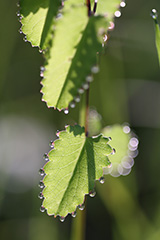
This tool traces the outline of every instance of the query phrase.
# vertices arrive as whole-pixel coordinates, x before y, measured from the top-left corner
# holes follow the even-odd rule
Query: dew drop
[[[117,152],[116,151],[113,147],[112,153],[111,151],[111,155],[113,155]]]
[[[43,181],[40,181],[38,186],[41,188],[44,188],[44,184]]]
[[[114,13],[115,17],[119,18],[121,16],[121,12],[119,10]]]
[[[132,148],[136,148],[137,149],[139,142],[137,138],[135,137],[134,137],[130,139],[129,144],[131,147]]]
[[[18,18],[19,17],[21,16],[20,11],[19,10],[16,14]]]
[[[130,166],[129,162],[125,161],[121,161],[123,162],[121,163],[124,168],[129,169],[131,168],[131,164]]]
[[[157,10],[156,9],[152,9],[151,12],[151,16],[153,19],[157,19],[158,15]]]
[[[62,16],[62,13],[58,13],[56,17],[56,19],[58,19],[62,18],[63,14]]]
[[[71,215],[72,217],[76,217],[77,213],[76,211],[74,212],[72,212]]]
[[[83,89],[87,90],[89,88],[89,84],[88,83],[84,83],[82,86]]]
[[[70,104],[70,106],[71,108],[75,108],[75,102],[73,100]]]
[[[44,71],[40,71],[40,77],[44,77],[43,72]]]
[[[129,126],[128,127],[127,125],[123,127],[123,132],[127,134],[130,133],[131,130]]]
[[[43,199],[44,197],[41,191],[38,196],[39,199]]]
[[[124,1],[123,0],[120,4],[121,7],[125,7],[126,6],[126,2]]]
[[[92,82],[93,81],[93,77],[91,76],[87,76],[86,79],[87,82]]]
[[[76,103],[80,102],[80,96],[79,95],[74,98],[75,102],[78,102]]]
[[[79,94],[83,94],[84,93],[84,89],[83,88],[79,88],[78,90]]]
[[[84,202],[83,204],[81,204],[78,206],[79,210],[84,210],[85,206]]]
[[[56,136],[59,137],[60,131],[58,130],[57,129]]]
[[[44,72],[45,71],[45,67],[43,66],[41,66],[40,69],[41,72]]]
[[[26,42],[27,42],[27,38],[26,36],[22,39]]]
[[[48,154],[46,153],[43,155],[43,159],[46,161],[50,160],[49,159]]]
[[[41,206],[40,209],[41,212],[45,212],[45,207]]]
[[[89,195],[91,197],[95,197],[96,193],[96,191],[94,190],[90,192]]]
[[[54,142],[51,140],[49,144],[50,148],[52,148],[53,150],[54,146]]]
[[[65,221],[65,217],[60,216],[62,217],[59,218],[61,222],[64,222]]]
[[[19,33],[22,34],[23,33],[21,29],[19,29]]]
[[[91,72],[95,74],[99,72],[99,67],[98,66],[94,66],[91,68]]]
[[[42,176],[46,175],[45,174],[44,170],[42,168],[39,170],[39,174]]]
[[[111,168],[112,167],[112,163],[110,163],[107,167],[107,168]]]
[[[18,1],[16,4],[17,7],[20,7],[20,3]]]
[[[122,175],[123,171],[123,167],[120,163],[117,168],[119,174]]]
[[[103,41],[106,42],[108,38],[109,37],[105,34],[103,38]]]
[[[105,183],[105,178],[103,177],[102,176],[99,180],[100,183],[103,184]]]
[[[110,31],[114,29],[115,25],[114,22],[110,22],[110,26],[108,28]]]
[[[42,53],[44,51],[41,49],[39,49],[39,53]]]
[[[64,111],[65,114],[68,114],[69,112],[68,108],[67,107]]]
[[[108,137],[109,141],[111,141],[113,139],[110,137]]]

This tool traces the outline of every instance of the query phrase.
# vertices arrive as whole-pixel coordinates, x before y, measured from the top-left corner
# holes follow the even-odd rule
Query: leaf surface
[[[47,49],[45,48],[49,47],[49,43],[53,36],[52,37],[53,31],[53,24],[55,20],[55,18],[58,12],[58,10],[60,6],[60,0],[21,0],[20,2],[21,10],[20,12],[22,17],[21,24],[22,22],[22,26],[21,28],[26,37],[27,40],[30,41],[33,46],[38,46],[42,49]]]
[[[84,6],[81,7],[71,8],[67,10],[64,14],[63,18],[58,21],[56,27],[55,36],[53,39],[53,46],[50,50],[48,60],[45,66],[44,78],[42,82],[43,86],[42,90],[43,94],[43,98],[47,103],[48,107],[55,107],[59,109],[63,109],[68,108],[69,103],[78,95],[78,91],[86,81],[86,77],[91,74],[91,67],[97,64],[97,51],[100,51],[102,47],[102,36],[101,39],[98,35],[98,29],[101,25],[107,28],[108,24],[104,18],[100,17],[92,17],[88,18],[86,14],[86,10]]]
[[[66,127],[66,130],[59,133],[59,139],[55,141],[54,145],[54,149],[49,152],[48,156],[50,161],[44,166],[44,170],[46,174],[43,181],[45,186],[43,192],[44,198],[43,205],[47,210],[48,215],[57,215],[65,217],[69,213],[75,212],[77,205],[84,203],[84,195],[89,193],[94,190],[95,180],[100,179],[103,175],[103,168],[108,166],[110,163],[107,156],[112,152],[112,148],[108,143],[109,139],[100,135],[94,138],[88,137],[85,136],[85,132],[83,128],[77,125]]]
[[[49,107],[53,107],[60,110],[68,108],[70,103],[75,100],[78,95],[83,92],[89,87],[89,83],[93,78],[92,74],[98,72],[98,56],[102,51],[102,43],[104,43],[104,35],[106,38],[107,31],[111,21],[113,21],[115,11],[119,8],[120,0],[104,0],[98,1],[96,16],[87,17],[87,8],[84,0],[73,1],[75,0],[70,0],[64,1],[64,7],[59,11],[59,6],[63,3],[59,0],[21,0],[22,30],[26,35],[27,40],[30,41],[33,46],[38,46],[42,49],[49,50],[44,52],[46,61],[44,66],[45,71],[40,75],[44,77],[42,81],[42,87],[41,91],[43,94],[42,100],[46,102]],[[93,1],[92,3],[92,10],[93,8]]]
[[[65,2],[65,6],[62,13],[63,17],[57,21],[55,33],[55,37],[53,39],[52,44],[47,61],[45,65],[44,79],[42,81],[42,86],[43,100],[47,102],[48,107],[54,107],[60,109],[64,109],[68,108],[70,102],[74,101],[74,99],[79,93],[79,89],[86,88],[83,86],[87,86],[87,77],[92,75],[92,67],[97,65],[97,53],[99,54],[102,50],[102,46],[104,34],[107,33],[108,28],[110,24],[111,14],[109,18],[103,16],[103,10],[100,15],[99,15],[88,18],[87,14],[86,5],[77,3],[72,5],[71,2],[74,2],[69,0]],[[113,14],[117,8],[117,4],[114,5],[114,11],[112,8],[112,21],[113,19]],[[121,2],[116,0],[116,3]],[[48,52],[46,57],[47,59]]]

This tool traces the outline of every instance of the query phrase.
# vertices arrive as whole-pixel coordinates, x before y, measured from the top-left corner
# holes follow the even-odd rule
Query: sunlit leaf
[[[43,181],[45,186],[43,193],[44,196],[43,207],[47,209],[47,213],[50,215],[57,215],[65,217],[69,213],[71,213],[75,211],[78,205],[83,204],[84,200],[85,194],[93,193],[95,185],[95,180],[100,179],[103,175],[103,168],[108,166],[110,163],[108,156],[113,150],[109,144],[108,145],[109,140],[107,137],[103,137],[102,134],[98,136],[93,138],[85,136],[85,132],[83,128],[77,125],[73,126],[68,126],[65,131],[59,132],[59,139],[54,142],[54,149],[48,153],[49,160],[44,167],[44,170],[46,174]]]
[[[47,49],[45,48],[49,47],[49,42],[52,38],[53,30],[53,24],[59,8],[61,4],[61,0],[21,0],[20,3],[21,9],[20,11],[22,18],[21,20],[22,26],[21,28],[25,35],[27,40],[30,41],[33,46],[38,46],[42,49]]]

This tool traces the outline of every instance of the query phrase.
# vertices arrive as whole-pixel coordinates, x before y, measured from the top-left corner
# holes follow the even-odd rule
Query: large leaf
[[[20,1],[21,11],[20,11],[22,18],[21,20],[22,26],[21,28],[25,35],[27,40],[30,41],[33,46],[38,46],[42,49],[47,49],[45,48],[49,47],[49,42],[52,38],[53,28],[53,24],[56,16],[58,12],[58,8],[60,7],[61,0],[22,0]]]
[[[83,4],[77,5],[71,5],[71,2],[68,0],[65,5],[63,12],[63,17],[57,21],[55,33],[52,44],[52,48],[50,49],[48,61],[46,62],[44,76],[42,83],[43,100],[46,101],[49,107],[54,107],[59,109],[63,109],[68,108],[70,101],[71,103],[78,94],[81,89],[86,88],[82,86],[87,86],[88,76],[92,78],[92,71],[97,72],[99,68],[94,68],[97,64],[97,53],[102,52],[102,46],[104,34],[107,33],[107,30],[110,24],[111,17],[107,18],[103,16],[103,11],[100,16],[93,16],[89,18],[86,13],[86,8]],[[118,4],[115,4],[113,14],[116,9]],[[115,0],[116,3],[121,1]]]
[[[63,18],[57,22],[55,34],[53,41],[53,47],[50,51],[50,56],[45,66],[44,78],[42,82],[43,86],[42,91],[44,95],[43,96],[44,101],[46,101],[49,107],[55,107],[59,109],[63,109],[67,108],[70,102],[78,95],[78,91],[86,81],[86,77],[91,74],[91,67],[97,64],[97,51],[100,51],[102,47],[102,40],[98,35],[98,29],[101,25],[107,27],[108,25],[104,18],[100,17],[92,17],[88,18],[86,14],[86,10],[84,6],[76,8],[71,8],[65,11]]]
[[[99,0],[97,4],[97,8],[96,13],[102,15],[106,16],[108,20],[113,21],[113,17],[115,13],[115,12],[120,6],[121,0],[113,0],[115,1],[111,0],[113,1],[107,0]],[[95,1],[96,0],[91,0],[92,5],[92,9]]]
[[[42,86],[43,100],[47,102],[48,107],[52,107],[60,109],[66,109],[72,101],[76,98],[78,94],[82,92],[89,87],[88,82],[92,81],[93,78],[92,73],[98,72],[97,62],[97,53],[99,54],[102,50],[102,44],[107,38],[106,34],[111,21],[113,21],[115,11],[119,8],[120,0],[104,0],[98,1],[97,14],[91,17],[87,17],[87,10],[84,0],[77,0],[79,1],[70,0],[64,1],[64,7],[59,13],[58,8],[61,2],[60,0],[21,0],[22,30],[26,35],[27,40],[31,42],[33,46],[38,46],[42,49],[50,49],[45,54],[46,61],[45,66],[45,72],[40,75],[45,77],[42,82],[43,88]],[[55,19],[56,15],[59,17]],[[92,3],[92,9],[93,7],[93,1]]]
[[[110,162],[107,157],[113,150],[109,144],[108,146],[109,139],[100,135],[93,138],[85,136],[85,132],[83,127],[76,125],[72,127],[70,126],[66,127],[66,130],[59,133],[59,139],[55,141],[54,145],[54,149],[49,152],[48,156],[50,161],[44,166],[44,170],[46,174],[43,181],[45,186],[43,192],[44,198],[43,205],[47,210],[48,215],[57,215],[65,217],[69,213],[75,212],[77,205],[83,204],[84,200],[84,195],[94,191],[95,184],[95,180],[101,179],[103,175],[103,168],[108,166]]]
[[[138,153],[138,141],[137,137],[133,133],[128,125],[126,125],[122,126],[117,124],[117,125],[110,126],[103,129],[102,132],[105,136],[110,136],[112,139],[111,143],[112,145],[116,150],[116,154],[112,155],[109,156],[109,160],[113,163],[112,164],[110,168],[106,168],[104,171],[105,174],[109,174],[115,177],[117,177],[121,175],[128,175],[131,171],[131,169],[134,164],[134,157],[136,157]]]

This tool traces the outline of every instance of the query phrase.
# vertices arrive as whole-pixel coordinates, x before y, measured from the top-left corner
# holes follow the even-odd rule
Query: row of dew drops
[[[131,137],[128,143],[128,150],[126,154],[120,161],[121,162],[115,162],[111,164],[109,168],[105,168],[104,170],[104,174],[109,174],[114,177],[119,177],[120,175],[124,176],[128,175],[131,171],[132,166],[133,168],[134,162],[134,158],[137,157],[138,153],[138,149],[139,141],[137,137],[131,130],[129,126],[125,124],[123,127],[123,132],[126,134],[130,134],[131,136]]]
[[[42,191],[39,193],[38,198],[42,200],[44,200],[44,197],[42,192],[45,187],[43,180],[43,178],[44,178],[46,174],[43,168],[42,167],[39,171],[39,173],[42,178],[39,183],[38,185]],[[49,162],[49,157],[47,153],[46,152],[43,156],[43,158],[46,163]],[[95,188],[94,190],[89,192],[89,196],[91,197],[95,197],[96,193]],[[79,210],[84,210],[85,206],[85,203],[81,203],[83,204],[78,205]],[[52,141],[50,141],[49,145],[51,149],[54,149],[54,142]],[[99,180],[100,183],[103,184],[104,184],[105,180],[104,176],[103,178],[102,176]],[[40,210],[41,212],[45,212],[46,210],[44,206],[42,205],[41,204]],[[65,218],[66,217],[60,216],[59,218],[61,222],[64,222]],[[75,211],[71,213],[72,218],[73,217],[76,217],[76,211]],[[113,149],[111,154],[114,154],[115,153],[115,149]],[[56,135],[59,136],[59,132],[58,130]],[[112,167],[111,166],[111,165],[112,164],[108,165],[108,168]],[[110,138],[109,138],[110,140],[112,139]]]

